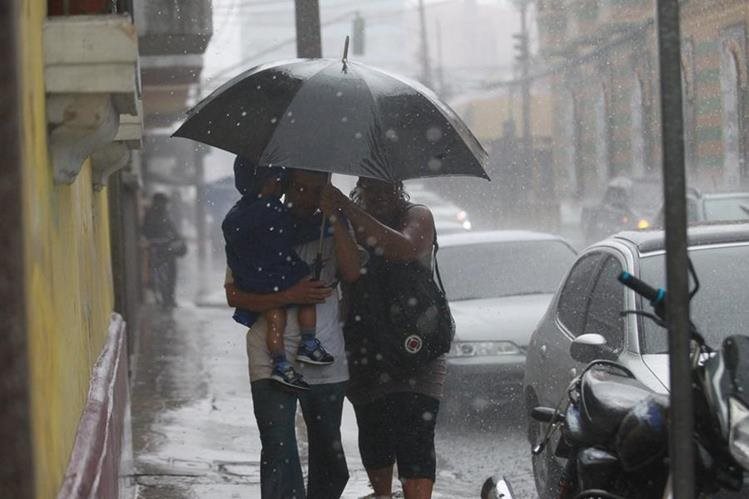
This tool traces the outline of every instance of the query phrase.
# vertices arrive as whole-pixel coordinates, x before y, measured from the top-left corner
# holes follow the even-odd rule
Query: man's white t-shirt
[[[287,307],[287,321],[284,337],[284,342],[287,358],[302,375],[307,383],[314,384],[337,383],[348,380],[349,376],[344,344],[338,292],[334,291],[325,302],[316,305],[316,335],[324,347],[335,359],[333,364],[325,366],[310,365],[296,362],[296,354],[301,335],[297,318],[297,307]],[[246,345],[249,363],[250,382],[270,378],[272,370],[272,361],[267,347],[266,338],[267,324],[262,315],[247,332]],[[321,273],[321,282],[332,283],[337,280],[337,269],[333,239],[329,237],[324,240],[322,253],[324,266]],[[314,241],[295,248],[298,255],[312,267],[319,247],[319,241]],[[226,283],[233,282],[231,272],[227,269]]]

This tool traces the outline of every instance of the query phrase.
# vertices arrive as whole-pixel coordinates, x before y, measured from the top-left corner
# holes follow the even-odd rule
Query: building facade
[[[641,176],[660,176],[661,154],[658,62],[653,3],[646,0],[545,0],[537,3],[538,12],[539,54],[555,93],[553,142],[555,175],[560,192],[563,196],[589,198],[599,196],[609,179],[618,175]],[[682,57],[686,161],[689,184],[702,189],[739,189],[748,187],[746,121],[749,102],[747,90],[747,27],[749,23],[749,4],[741,0],[686,0],[681,3]]]

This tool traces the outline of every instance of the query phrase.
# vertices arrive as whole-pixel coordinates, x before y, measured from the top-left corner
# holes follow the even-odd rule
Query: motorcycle
[[[614,361],[593,358],[602,338],[597,335],[580,335],[571,346],[571,357],[589,362],[584,370],[572,380],[556,408],[535,407],[530,417],[548,426],[541,442],[532,449],[534,455],[542,454],[557,432],[560,436],[554,453],[566,461],[558,487],[558,499],[613,498],[671,498],[671,478],[669,474],[668,443],[669,398],[654,392],[638,381],[626,367]],[[730,336],[724,340],[720,349],[716,351],[708,345],[694,324],[690,322],[692,379],[695,416],[694,442],[696,453],[695,481],[698,494],[712,494],[722,491],[740,491],[744,482],[744,474],[749,468],[749,336]],[[619,281],[649,301],[655,313],[628,310],[622,313],[641,315],[665,328],[666,291],[653,287],[624,271],[619,277]],[[482,499],[512,499],[512,488],[506,480],[489,477],[482,488]],[[699,281],[690,261],[690,273],[695,283],[690,299],[699,291]]]

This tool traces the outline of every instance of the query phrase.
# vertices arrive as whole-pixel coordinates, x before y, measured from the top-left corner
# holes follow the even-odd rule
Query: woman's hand
[[[327,286],[321,281],[314,280],[309,277],[300,281],[293,286],[283,291],[285,301],[290,304],[313,304],[322,303],[333,293],[333,289]]]
[[[351,201],[337,188],[330,184],[326,184],[322,191],[320,201],[320,208],[325,216],[328,217],[338,216],[342,211],[345,205]]]

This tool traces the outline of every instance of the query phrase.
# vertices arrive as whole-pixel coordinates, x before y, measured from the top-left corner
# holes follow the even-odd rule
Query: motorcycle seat
[[[607,442],[614,437],[619,426],[625,416],[635,405],[653,392],[640,382],[633,378],[605,369],[594,368],[585,373],[581,382],[581,404],[582,421],[586,431],[590,432],[598,440]]]

